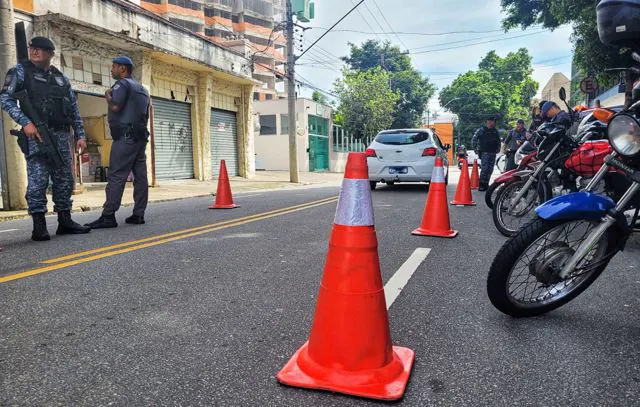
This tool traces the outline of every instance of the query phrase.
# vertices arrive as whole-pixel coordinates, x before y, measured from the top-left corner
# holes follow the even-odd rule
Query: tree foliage
[[[501,57],[494,51],[489,52],[480,62],[477,71],[470,71],[461,75],[441,91],[439,96],[440,104],[452,112],[458,115],[464,144],[469,145],[472,136],[476,129],[485,124],[487,117],[491,115],[496,115],[500,117],[499,125],[503,127],[513,126],[518,119],[526,119],[530,116],[531,102],[537,91],[538,83],[532,79],[531,75],[533,71],[531,64],[532,58],[526,49],[521,49],[516,52],[509,53],[505,58]]]
[[[597,76],[603,84],[611,85],[617,80],[617,75],[604,73],[606,68],[627,66],[631,63],[629,53],[616,47],[606,45],[600,42],[597,30],[596,5],[599,1],[589,0],[501,0],[502,9],[508,15],[503,21],[503,27],[508,30],[518,27],[525,29],[533,25],[540,25],[546,28],[554,29],[566,24],[573,24],[573,33],[571,39],[574,45],[574,64],[585,74],[592,73]]]
[[[341,59],[354,71],[365,71],[376,68],[389,72],[391,89],[399,92],[401,96],[394,107],[392,128],[411,128],[419,125],[426,106],[429,100],[435,92],[435,86],[416,69],[412,65],[410,56],[388,42],[381,42],[373,40],[368,40],[360,46],[350,43],[350,55]]]
[[[378,67],[366,71],[356,71],[344,70],[342,79],[337,80],[334,86],[335,93],[339,96],[340,104],[337,116],[341,117],[346,130],[357,138],[374,135],[381,130],[389,128],[394,119],[394,109],[400,98],[400,91],[391,89],[390,82],[391,74]]]
[[[316,90],[314,90],[312,94],[312,100],[316,102],[321,104],[328,105],[329,103],[328,98],[322,93]]]

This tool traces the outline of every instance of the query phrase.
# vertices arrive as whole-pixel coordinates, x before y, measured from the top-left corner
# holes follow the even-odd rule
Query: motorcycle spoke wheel
[[[580,271],[604,256],[606,249],[606,240],[602,238],[579,263],[576,271],[566,279],[562,280],[557,277],[553,278],[553,273],[559,273],[578,248],[597,224],[586,221],[575,221],[558,226],[542,236],[531,245],[522,255],[511,271],[508,283],[509,289],[509,297],[514,301],[525,305],[530,304],[544,304],[550,301],[554,301],[568,294],[586,280],[593,271],[587,272]],[[538,275],[532,273],[531,267],[533,263],[538,269]]]
[[[515,181],[504,186],[500,191],[494,203],[493,213],[494,215],[494,222],[499,231],[504,235],[509,237],[514,235],[525,225],[535,218],[536,214],[534,209],[542,203],[536,185],[532,186],[525,196],[511,208],[511,203],[525,184],[525,181]]]

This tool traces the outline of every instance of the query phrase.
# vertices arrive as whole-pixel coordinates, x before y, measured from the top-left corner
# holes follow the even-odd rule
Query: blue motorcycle
[[[606,268],[610,260],[624,248],[631,234],[639,231],[640,187],[640,94],[636,94],[636,102],[613,118],[608,125],[608,139],[615,152],[605,158],[605,164],[582,191],[558,197],[543,204],[536,209],[537,217],[506,242],[495,258],[488,275],[487,288],[489,299],[498,310],[513,317],[530,317],[544,314],[569,302],[589,287]],[[640,55],[634,53],[634,59],[640,63]]]

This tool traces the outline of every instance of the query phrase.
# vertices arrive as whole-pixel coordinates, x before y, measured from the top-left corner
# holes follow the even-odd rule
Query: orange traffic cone
[[[208,209],[231,209],[239,207],[239,205],[234,204],[230,186],[230,182],[228,177],[225,160],[221,160],[219,177],[218,182],[217,191],[215,201]]]
[[[384,292],[380,269],[366,156],[362,153],[351,153],[348,159],[332,232],[322,281],[319,292],[314,320],[309,340],[296,352],[276,377],[279,382],[291,386],[323,390],[382,400],[397,400],[403,396],[414,360],[414,352],[410,349],[392,346]]]
[[[475,206],[476,204],[473,200],[470,185],[468,166],[467,160],[462,160],[463,164],[460,180],[459,181],[454,199],[450,204],[454,205]]]
[[[436,166],[433,172],[425,209],[421,224],[421,226],[412,232],[413,235],[452,238],[457,237],[458,231],[451,230],[449,215],[443,163],[442,158],[438,157],[436,160]]]
[[[470,184],[470,188],[473,190],[478,190],[479,188],[479,170],[477,162],[477,160],[474,160],[474,162],[471,175]]]

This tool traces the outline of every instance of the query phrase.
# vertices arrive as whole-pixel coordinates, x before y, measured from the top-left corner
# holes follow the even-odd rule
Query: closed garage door
[[[217,176],[219,172],[220,161],[225,160],[228,173],[229,176],[238,176],[237,136],[236,113],[217,109],[212,109],[211,115],[210,130],[212,154],[212,164],[213,174]]]
[[[154,133],[156,178],[161,179],[189,179],[194,178],[193,149],[191,118],[191,105],[186,103],[153,98],[154,114]]]

